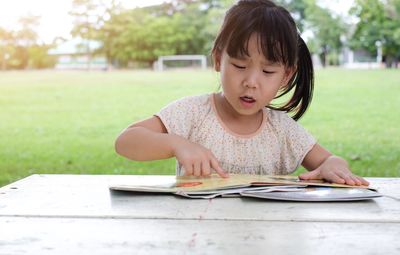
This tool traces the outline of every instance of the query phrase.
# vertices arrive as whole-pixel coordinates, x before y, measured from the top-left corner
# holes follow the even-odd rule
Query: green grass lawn
[[[218,75],[211,71],[174,71],[161,73],[148,71],[98,72],[69,72],[34,71],[30,72],[0,72],[0,186],[35,173],[130,174],[174,174],[175,159],[150,162],[133,162],[118,156],[114,151],[114,140],[121,130],[133,122],[150,116],[170,101],[184,96],[218,91]],[[328,69],[317,71],[314,99],[310,109],[300,122],[326,147],[334,153],[348,159],[355,173],[365,176],[400,176],[400,70],[356,70]]]

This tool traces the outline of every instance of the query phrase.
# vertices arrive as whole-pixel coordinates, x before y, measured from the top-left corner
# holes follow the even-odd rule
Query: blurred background
[[[218,91],[218,75],[211,70],[210,50],[215,36],[222,22],[225,11],[236,1],[230,0],[173,0],[169,1],[109,0],[15,0],[0,2],[0,186],[34,173],[142,174],[174,174],[174,159],[142,163],[128,161],[116,155],[113,148],[114,139],[122,129],[132,122],[151,116],[167,103],[180,97]],[[312,53],[314,65],[317,70],[315,98],[310,110],[301,122],[325,147],[347,159],[356,173],[366,176],[400,176],[400,113],[400,75],[398,70],[400,55],[400,0],[276,0],[291,12]],[[305,170],[300,168],[295,174]]]

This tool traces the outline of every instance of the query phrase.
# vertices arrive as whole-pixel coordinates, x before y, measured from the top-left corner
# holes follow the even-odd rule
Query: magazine
[[[296,176],[276,176],[260,175],[238,174],[230,174],[230,178],[222,178],[216,174],[209,177],[203,177],[199,178],[194,176],[141,176],[139,183],[126,183],[112,184],[109,189],[118,190],[145,192],[168,193],[174,193],[180,191],[190,192],[193,191],[209,191],[225,189],[240,188],[255,186],[302,185],[312,185],[338,187],[353,187],[349,185],[336,184],[327,182],[320,180],[301,180]],[[369,188],[365,186],[357,186],[361,188]]]
[[[339,201],[350,201],[365,200],[375,198],[383,196],[376,191],[368,189],[350,188],[321,187],[305,187],[307,188],[298,189],[292,192],[284,192],[280,191],[274,192],[252,191],[244,191],[239,194],[242,196],[276,200],[299,201],[316,202]]]
[[[240,197],[242,192],[260,192],[264,193],[271,192],[288,192],[299,191],[299,189],[307,187],[308,186],[292,185],[290,186],[272,186],[268,187],[264,186],[253,186],[241,188],[234,188],[224,189],[205,191],[179,191],[174,194],[190,198],[198,198],[207,199],[214,198],[219,196],[224,197]]]
[[[247,197],[251,196],[255,197],[268,198],[266,194],[272,194],[270,199],[291,200],[289,194],[294,194],[295,199],[300,199],[299,197],[303,196],[304,201],[316,201],[319,193],[320,201],[323,199],[322,194],[325,194],[325,198],[338,199],[342,201],[348,200],[353,198],[353,200],[368,199],[381,195],[375,190],[366,186],[353,186],[326,182],[322,180],[317,180],[307,181],[301,180],[296,176],[275,176],[259,175],[231,174],[229,178],[222,178],[217,175],[213,175],[208,177],[197,178],[193,176],[141,176],[140,181],[136,183],[113,184],[108,187],[112,190],[137,192],[154,193],[164,193],[177,195],[190,198],[199,198],[206,199],[218,197],[231,197],[240,196]],[[328,190],[343,190],[341,191],[321,192],[317,193],[310,190],[311,187],[328,187]],[[338,196],[339,193],[348,195]],[[327,201],[337,201],[335,200],[324,200]]]

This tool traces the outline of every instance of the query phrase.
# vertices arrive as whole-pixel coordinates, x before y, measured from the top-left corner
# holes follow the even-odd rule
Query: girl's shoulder
[[[185,104],[190,105],[203,105],[209,103],[210,103],[210,94],[202,94],[200,95],[196,95],[188,96],[175,100],[173,103]]]
[[[272,124],[284,124],[290,122],[295,122],[286,112],[282,111],[280,111],[268,108],[264,108],[264,114],[266,115],[266,119]]]
[[[168,115],[181,115],[187,117],[194,118],[198,118],[209,113],[211,108],[211,94],[203,94],[201,95],[189,96],[178,99],[168,104],[161,109],[160,113],[164,114],[169,113]]]
[[[202,122],[209,114],[211,107],[210,100],[210,96],[206,94],[206,95],[189,96],[181,98],[169,103],[160,110],[155,116],[159,117],[167,129],[168,133],[174,133],[186,138],[190,136],[194,127],[199,126]]]
[[[311,135],[306,131],[304,127],[297,122],[287,113],[283,111],[280,111],[267,108],[265,111],[267,116],[267,122],[271,129],[275,131],[276,133],[285,137],[289,136],[293,137],[297,137],[296,139],[300,139],[299,137],[311,137]],[[314,140],[312,137],[308,140]]]
[[[178,109],[185,112],[197,112],[208,111],[208,110],[211,106],[211,99],[210,94],[203,94],[201,95],[197,95],[184,97],[176,100],[168,104],[165,108],[173,108]]]
[[[265,117],[268,125],[271,127],[279,133],[284,133],[291,132],[291,130],[297,129],[301,128],[300,124],[293,119],[287,112],[275,110],[267,108],[265,108]]]

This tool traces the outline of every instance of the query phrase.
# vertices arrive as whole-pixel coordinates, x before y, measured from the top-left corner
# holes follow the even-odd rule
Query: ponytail
[[[271,106],[267,106],[270,108],[282,111],[290,112],[294,112],[293,119],[296,120],[300,119],[307,109],[311,102],[313,93],[314,83],[314,73],[311,55],[306,44],[299,34],[298,37],[298,46],[297,67],[296,65],[297,70],[295,74],[289,82],[287,87],[285,87],[284,91],[275,98],[278,98],[286,94],[294,88],[294,92],[291,98],[284,106],[276,108]]]

